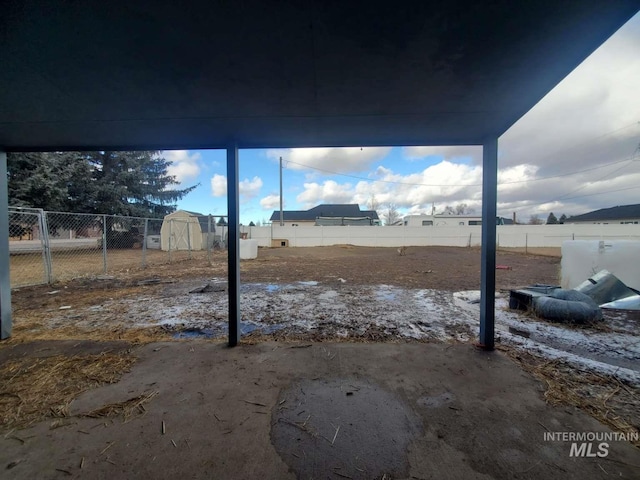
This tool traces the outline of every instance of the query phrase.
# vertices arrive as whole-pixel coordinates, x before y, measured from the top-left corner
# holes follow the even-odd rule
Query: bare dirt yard
[[[147,388],[118,390],[121,374],[130,385],[137,372],[136,357],[144,364],[168,345],[184,345],[174,355],[203,350],[198,345],[224,346],[227,324],[226,253],[216,252],[210,264],[205,257],[141,268],[135,263],[108,275],[87,275],[67,282],[17,289],[13,291],[14,337],[0,345],[3,367],[0,371],[0,411],[5,439],[18,436],[12,452],[29,451],[20,427],[39,436],[44,420],[60,432],[76,421],[84,425],[75,402],[87,397],[82,392],[105,384],[116,384],[96,391],[113,392],[82,409],[91,418],[109,418],[105,426],[113,425],[113,417],[122,416],[126,422],[143,415],[157,402],[168,408],[152,381],[145,382],[144,375],[156,377],[147,370],[137,373]],[[273,374],[280,380],[271,381],[303,402],[306,389],[316,387],[296,380],[305,377],[326,383],[317,394],[331,399],[335,388],[344,395],[344,376],[350,377],[351,394],[368,391],[374,404],[388,394],[362,381],[347,364],[339,363],[340,381],[301,371],[285,382],[270,365],[267,350],[299,348],[331,364],[339,345],[370,344],[372,359],[378,344],[396,344],[393,356],[402,356],[402,345],[428,343],[472,350],[479,328],[480,249],[474,248],[434,247],[409,247],[403,256],[394,248],[368,248],[345,245],[331,247],[260,249],[257,259],[241,262],[241,330],[245,347],[256,346],[255,385]],[[640,446],[640,318],[629,312],[605,312],[605,322],[581,327],[550,323],[529,313],[508,310],[508,289],[537,283],[559,284],[560,258],[553,252],[528,253],[499,251],[497,258],[496,356],[508,362],[529,379],[542,381],[540,390],[527,393],[553,405],[585,413],[627,438],[626,443]],[[314,448],[326,456],[326,447],[313,444],[322,428],[331,446],[338,436],[336,420],[320,425],[298,411],[282,416],[278,405],[286,404],[287,395],[274,393],[274,401],[243,399],[271,419],[271,442],[297,478],[324,475],[329,467],[316,457],[311,464],[300,461]],[[456,448],[470,456],[475,474],[488,474],[490,478],[512,478],[515,472],[521,478],[571,478],[569,465],[557,458],[525,460],[521,452],[502,452],[517,463],[501,473],[488,464],[476,465],[475,442],[463,441],[465,426],[455,434]],[[333,478],[409,478],[407,464],[393,464],[394,477],[381,466],[374,475],[342,458],[339,469],[329,472]],[[637,449],[624,458],[622,471],[609,464],[590,464],[589,479],[606,470],[633,479],[639,462]],[[284,423],[313,442],[298,451],[278,444],[293,431],[274,427],[274,423]],[[545,432],[583,424],[586,431],[595,426],[585,420],[547,424],[541,409],[536,415]],[[440,392],[426,400],[429,407],[458,410],[450,393]],[[202,376],[183,392],[184,398],[196,399]],[[460,379],[455,395],[464,395],[465,384],[484,381],[480,377]],[[117,442],[131,442],[143,433],[129,428]],[[422,439],[420,432],[429,421],[425,419],[413,422],[409,430]],[[427,478],[437,470],[423,469],[410,478]],[[61,468],[61,475],[82,473],[77,466]],[[93,478],[107,478],[108,463]],[[513,412],[516,423],[531,413]],[[420,389],[419,370],[410,388]],[[368,370],[373,379],[376,370],[385,367],[369,365]],[[221,427],[227,419],[219,418],[222,436],[232,433]],[[241,355],[251,365],[251,348]],[[103,448],[110,449],[111,440],[101,437]],[[205,470],[218,477],[229,470]],[[178,359],[168,357],[160,362],[167,366]],[[457,478],[472,478],[464,468]],[[482,429],[483,415],[478,415],[476,427]],[[398,384],[389,392],[404,392]],[[438,440],[444,437],[426,427]],[[326,412],[326,417],[335,418],[336,412]],[[387,377],[383,385],[396,384]],[[178,429],[188,439],[185,426]],[[409,410],[402,418],[414,418]],[[271,413],[260,409],[274,407]]]

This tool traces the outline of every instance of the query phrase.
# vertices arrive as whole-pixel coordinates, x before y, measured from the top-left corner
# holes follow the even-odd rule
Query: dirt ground
[[[451,247],[409,247],[405,255],[400,256],[395,248],[356,247],[345,245],[326,247],[259,249],[258,259],[241,262],[241,282],[277,283],[316,280],[320,281],[341,278],[351,284],[362,285],[382,284],[413,288],[424,288],[451,291],[480,289],[480,249]],[[185,259],[172,263],[152,263],[145,268],[141,268],[136,257],[135,261],[118,260],[119,269],[104,276],[100,271],[88,270],[77,279],[58,282],[53,288],[63,290],[59,296],[45,296],[52,288],[48,285],[25,287],[14,290],[12,301],[18,320],[23,312],[32,312],[37,307],[44,308],[63,305],[65,298],[73,298],[75,303],[98,300],[102,297],[137,295],[142,289],[138,283],[142,280],[156,278],[165,282],[186,278],[226,277],[227,268],[226,252],[215,251],[211,264],[201,255],[193,260]],[[558,284],[560,257],[499,251],[496,262],[509,268],[496,270],[496,285],[500,290],[537,283]],[[89,262],[88,258],[77,258],[80,265]]]
[[[440,247],[408,247],[404,256],[399,255],[396,248],[355,247],[346,245],[327,247],[269,249],[261,250],[257,260],[243,263],[241,272],[248,282],[300,281],[336,278],[342,278],[349,283],[370,285],[383,284],[413,288],[426,288],[450,291],[480,289],[480,248]],[[511,288],[515,285],[527,285],[533,282],[558,284],[560,258],[499,251],[496,263],[510,268],[496,271],[497,288]]]
[[[226,254],[216,251],[211,264],[203,258],[142,268],[135,264],[109,275],[92,275],[54,284],[13,290],[14,338],[0,344],[0,412],[5,417],[0,458],[12,478],[123,478],[135,470],[140,478],[171,478],[178,474],[195,478],[572,478],[605,478],[609,474],[638,479],[640,460],[630,441],[615,444],[615,456],[580,462],[568,457],[569,444],[542,442],[542,431],[610,431],[632,434],[640,428],[639,387],[624,378],[637,378],[638,340],[637,318],[612,319],[594,330],[555,325],[497,308],[497,331],[500,353],[473,355],[478,325],[478,307],[473,293],[480,288],[480,250],[475,248],[409,247],[402,257],[395,249],[345,246],[259,250],[258,259],[241,262],[243,347],[231,350],[224,348],[226,316]],[[559,284],[559,256],[499,251],[496,289],[503,290],[534,283]],[[362,439],[384,437],[375,427],[383,425],[392,443],[368,443]],[[333,452],[339,425],[348,445],[339,445],[346,457]],[[398,450],[397,459],[372,458],[376,450]],[[343,395],[356,395],[363,404],[345,405]],[[294,399],[298,407],[285,413],[281,407]],[[311,404],[308,396],[325,398],[324,406]],[[171,438],[162,435],[170,418]],[[385,416],[387,423],[375,421],[376,412]],[[193,293],[201,286],[211,287],[206,293]],[[127,365],[119,373],[108,365]],[[358,419],[347,424],[341,413]],[[327,403],[345,407],[334,412]],[[389,358],[398,368],[386,369]]]
[[[142,269],[136,261],[112,274],[84,275],[73,280],[15,289],[12,296],[14,323],[13,342],[37,338],[88,338],[115,339],[168,338],[165,331],[151,328],[120,328],[119,323],[106,320],[131,316],[131,311],[122,309],[122,305],[140,298],[163,298],[171,296],[181,299],[184,290],[213,278],[227,278],[227,252],[215,251],[210,263],[206,258],[148,265]],[[451,247],[409,247],[402,256],[393,248],[373,248],[344,245],[327,247],[259,249],[258,259],[241,261],[241,283],[246,284],[289,284],[297,282],[343,283],[352,291],[344,293],[356,301],[361,295],[358,287],[382,285],[401,288],[451,292],[480,289],[480,249]],[[537,283],[558,284],[560,258],[511,252],[498,252],[497,264],[508,268],[496,270],[496,283],[498,290]],[[215,318],[221,320],[226,316],[226,306],[201,305],[193,317],[202,317],[202,311],[216,309]],[[51,317],[60,317],[60,309],[71,308],[70,314],[52,327],[49,321]],[[91,317],[90,327],[76,320]],[[287,304],[273,307],[287,314]],[[380,335],[373,334],[372,339],[381,339]],[[335,332],[330,333],[323,338],[335,336]]]

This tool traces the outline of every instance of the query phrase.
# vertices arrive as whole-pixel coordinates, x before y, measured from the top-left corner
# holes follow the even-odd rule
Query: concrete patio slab
[[[611,432],[608,428],[573,407],[551,407],[543,401],[541,385],[500,352],[479,352],[468,344],[380,343],[294,343],[272,342],[228,348],[223,344],[203,341],[151,343],[132,350],[139,360],[118,383],[87,391],[73,403],[64,427],[52,428],[50,420],[0,438],[0,466],[3,478],[27,479],[40,478],[222,478],[227,479],[342,478],[363,479],[380,478],[575,479],[616,477],[637,479],[640,474],[640,450],[623,441],[607,441],[606,454],[599,440],[571,457],[572,442],[544,440],[545,432]],[[137,414],[129,418],[85,418],[79,414],[154,391],[158,393]],[[38,341],[37,349],[42,355],[43,342],[51,355],[69,350],[69,344]],[[27,355],[31,344],[20,344],[2,350]],[[100,343],[83,345],[94,354]],[[120,349],[123,345],[106,344],[105,349]]]

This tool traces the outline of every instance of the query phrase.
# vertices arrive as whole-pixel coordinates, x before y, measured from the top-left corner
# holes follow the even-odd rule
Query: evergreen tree
[[[103,152],[88,152],[83,154],[92,168],[93,178],[94,201],[90,208],[90,213],[105,213],[132,216],[162,218],[176,209],[175,202],[193,190],[198,185],[182,189],[169,188],[178,184],[175,177],[167,174],[170,162],[161,157],[157,151],[125,151],[117,152],[105,151]]]
[[[546,223],[546,224],[550,225],[551,224],[558,224],[558,220],[555,215],[551,212],[548,217]]]
[[[565,220],[566,222],[567,216],[564,214],[562,214],[558,221],[560,224],[564,224]]]
[[[158,151],[98,151],[92,152],[16,153],[8,155],[9,205],[42,208],[47,210],[160,218],[176,210],[175,202],[193,190],[195,186],[182,189],[170,189],[178,183],[174,176],[168,175],[167,170],[170,163],[160,156]]]
[[[68,152],[58,153],[46,153],[31,152],[27,153],[10,153],[7,158],[9,205],[23,207],[40,208],[52,211],[81,211],[81,206],[89,201],[88,196],[87,181],[91,176],[90,166],[76,155]]]

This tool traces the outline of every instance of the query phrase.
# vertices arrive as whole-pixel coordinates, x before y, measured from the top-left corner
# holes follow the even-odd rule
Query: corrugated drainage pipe
[[[591,298],[580,292],[573,290],[556,289],[550,296],[544,296],[533,298],[533,304],[534,312],[539,316],[546,319],[557,322],[581,324],[597,321],[601,321],[603,318],[601,309]]]

